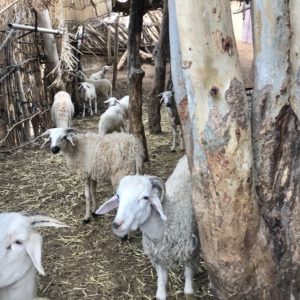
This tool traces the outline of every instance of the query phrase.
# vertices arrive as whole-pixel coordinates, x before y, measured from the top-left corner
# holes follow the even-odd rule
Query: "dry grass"
[[[131,234],[128,241],[123,242],[112,234],[111,227],[113,214],[94,219],[90,224],[85,225],[81,223],[84,213],[85,207],[83,183],[79,177],[66,169],[63,155],[53,155],[48,151],[39,149],[37,145],[32,145],[6,157],[0,161],[1,191],[0,211],[33,211],[46,213],[70,225],[70,228],[54,229],[43,229],[44,243],[43,263],[47,276],[39,277],[38,296],[54,299],[154,299],[156,287],[156,274],[149,261],[142,252],[141,235],[139,232]],[[147,134],[150,162],[146,164],[146,172],[166,179],[172,171],[178,159],[183,154],[179,151],[173,153],[169,151],[171,136],[170,128],[166,118],[166,113],[163,108],[162,122],[163,134],[156,136]],[[169,299],[184,299],[182,272],[170,273],[169,294]],[[195,281],[196,299],[211,299],[207,286],[206,272],[201,268],[197,274]],[[84,119],[75,119],[74,126],[84,130],[96,131],[98,116]],[[114,193],[110,185],[99,185],[97,189],[98,205]]]

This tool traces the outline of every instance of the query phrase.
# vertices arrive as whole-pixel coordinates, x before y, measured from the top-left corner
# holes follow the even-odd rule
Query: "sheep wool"
[[[71,126],[71,120],[74,114],[74,106],[71,100],[71,96],[66,92],[62,91],[59,92],[54,95],[54,100],[51,111],[51,118],[56,127],[63,128],[67,128]]]
[[[197,227],[192,205],[191,184],[191,176],[189,170],[186,156],[183,156],[178,163],[173,173],[168,179],[166,183],[166,196],[162,204],[163,211],[167,218],[166,222],[162,222],[162,229],[163,233],[160,239],[153,239],[143,232],[143,246],[145,254],[149,257],[153,265],[159,264],[168,269],[173,268],[179,264],[195,266],[196,258],[199,253],[199,241]]]
[[[107,135],[100,136],[95,133],[87,133],[85,134],[79,134],[74,137],[74,146],[68,143],[64,152],[66,155],[67,164],[69,168],[81,174],[85,177],[90,176],[92,180],[99,181],[106,180],[110,180],[113,186],[115,187],[123,176],[130,174],[141,173],[143,164],[144,154],[144,150],[140,141],[133,135],[125,133],[114,133]]]

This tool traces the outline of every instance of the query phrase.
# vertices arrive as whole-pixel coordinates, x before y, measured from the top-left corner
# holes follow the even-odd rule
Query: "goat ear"
[[[97,215],[101,215],[105,214],[118,207],[119,203],[119,199],[118,195],[115,195],[112,197],[100,206],[95,212]]]
[[[43,268],[41,259],[42,257],[42,237],[36,232],[31,232],[29,236],[29,239],[26,246],[26,250],[33,264],[38,271],[41,275],[45,276],[45,272]]]
[[[161,105],[164,101],[164,98],[161,98],[160,103]]]
[[[163,92],[161,94],[160,92],[157,96],[156,94],[156,97],[162,97],[163,96]]]
[[[156,192],[154,189],[153,194],[150,199],[150,201],[153,207],[158,213],[163,221],[166,221],[167,219],[167,218],[164,213],[162,207],[160,198],[157,190]]]

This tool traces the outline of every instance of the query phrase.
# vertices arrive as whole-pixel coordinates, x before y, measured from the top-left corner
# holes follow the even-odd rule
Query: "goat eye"
[[[15,244],[20,245],[22,245],[22,242],[20,240],[16,240],[15,243]]]
[[[63,140],[64,138],[66,141],[67,137],[68,136],[63,136]]]
[[[149,197],[148,196],[144,196],[143,199],[145,200],[149,200]]]

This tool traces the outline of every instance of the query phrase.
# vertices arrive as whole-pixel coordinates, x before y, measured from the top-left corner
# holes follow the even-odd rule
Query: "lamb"
[[[87,82],[83,82],[79,84],[79,96],[83,103],[83,111],[82,116],[85,117],[85,114],[86,104],[88,104],[89,108],[90,115],[93,116],[93,113],[92,102],[94,102],[95,112],[96,115],[97,111],[97,96],[95,86],[91,83]]]
[[[88,78],[91,79],[96,80],[100,79],[104,79],[106,75],[107,71],[108,72],[110,68],[110,66],[106,65],[104,66],[103,66],[101,70],[93,74]]]
[[[119,100],[114,97],[111,97],[103,103],[108,104],[109,107],[119,105],[123,111],[123,115],[125,119],[128,119],[129,100],[129,95],[127,95],[125,96]]]
[[[71,126],[71,121],[74,114],[74,106],[71,100],[71,97],[67,92],[63,91],[62,91],[55,93],[54,100],[51,111],[51,118],[53,122],[56,127],[66,128]]]
[[[183,139],[182,135],[180,119],[178,113],[175,101],[174,100],[173,95],[171,91],[165,91],[157,95],[157,97],[162,97],[160,102],[165,104],[166,105],[169,119],[169,121],[172,127],[173,137],[171,149],[171,151],[175,151],[176,139],[177,131],[177,127],[179,124],[181,133],[180,136],[180,147],[182,151],[184,149],[183,144]]]
[[[118,132],[123,131],[124,133],[125,129],[125,124],[126,120],[124,119],[123,112],[122,108],[118,106],[110,106],[100,117],[99,123],[98,126],[98,131],[100,135],[102,135],[116,131]]]
[[[112,87],[111,82],[107,79],[101,79],[95,80],[87,78],[85,74],[83,72],[79,72],[80,74],[79,78],[85,82],[88,82],[94,84],[96,91],[97,97],[100,98],[101,96],[105,96],[106,98],[106,99],[112,96]]]
[[[34,230],[37,227],[45,226],[60,227],[67,227],[67,225],[55,219],[45,216],[37,215],[27,216],[20,213],[0,213],[0,220],[0,299],[11,300],[32,300],[36,294],[36,278],[37,270],[41,275],[45,275],[41,260],[42,254],[42,238],[40,234]]]
[[[142,232],[143,246],[144,252],[150,259],[158,274],[156,298],[161,300],[165,300],[167,295],[166,290],[168,270],[179,264],[184,265],[184,271],[185,281],[184,292],[186,295],[193,294],[193,289],[192,285],[193,277],[193,270],[197,265],[200,246],[196,222],[192,206],[191,179],[186,156],[183,156],[178,163],[165,185],[160,178],[153,176],[132,175],[123,177],[120,182],[116,194],[97,209],[96,214],[104,214],[115,208],[118,208],[112,227],[115,234],[120,237],[127,235],[129,231],[133,231],[139,228]]]
[[[88,223],[90,220],[91,212],[90,201],[92,201],[92,211],[94,212],[96,208],[96,184],[105,180],[110,180],[111,184],[115,187],[123,176],[130,174],[139,174],[142,172],[144,156],[144,151],[142,143],[133,135],[125,133],[115,133],[101,136],[95,133],[89,133],[83,134],[72,128],[65,129],[61,128],[48,129],[42,136],[48,136],[51,143],[50,150],[55,154],[61,151],[65,154],[68,167],[72,170],[78,172],[83,176],[85,183],[86,211],[83,223]]]

